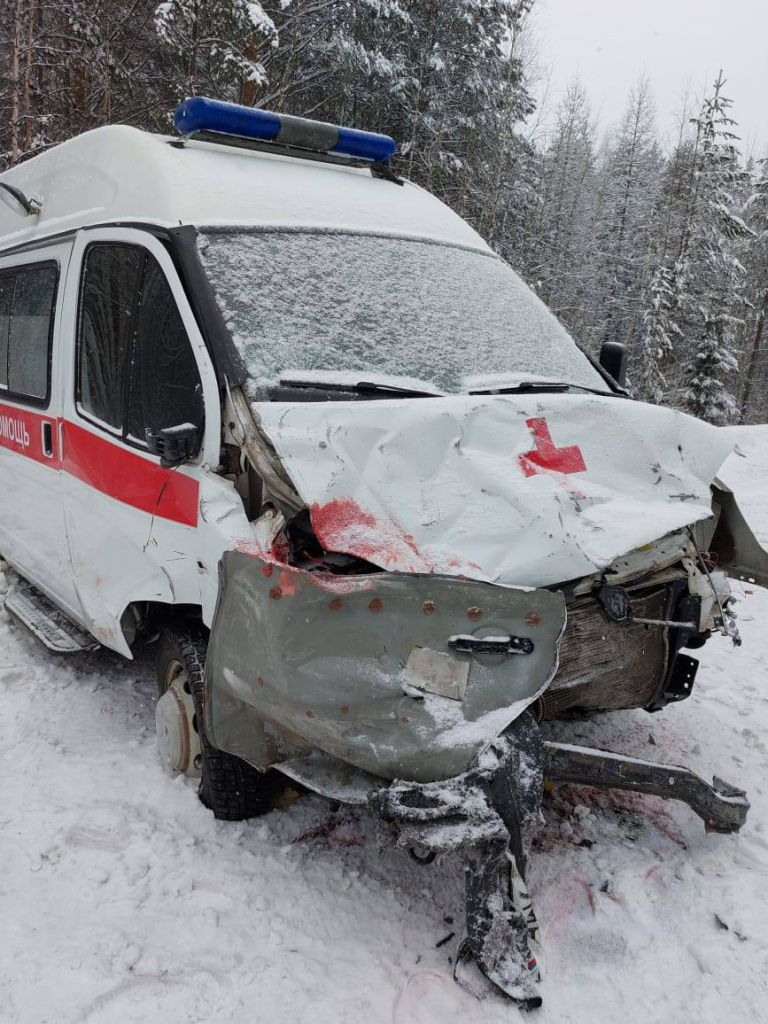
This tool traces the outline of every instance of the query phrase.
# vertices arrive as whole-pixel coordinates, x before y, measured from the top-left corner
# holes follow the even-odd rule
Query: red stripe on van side
[[[116,500],[148,513],[189,526],[198,526],[198,482],[174,469],[165,469],[123,446],[111,442],[71,422],[63,421],[63,469],[88,485]]]
[[[142,511],[189,526],[198,526],[198,482],[174,470],[165,469],[125,447],[77,425],[24,408],[0,403],[0,447],[35,461],[55,470],[59,469],[58,443],[58,425],[62,425],[64,440],[61,468],[102,493]],[[52,456],[44,455],[42,429],[44,422],[51,425]]]
[[[58,468],[57,444],[57,420],[25,408],[21,408],[0,403],[0,447],[4,448],[51,467]],[[43,449],[42,428],[44,422],[51,424],[51,440],[53,451],[50,456],[46,456]]]

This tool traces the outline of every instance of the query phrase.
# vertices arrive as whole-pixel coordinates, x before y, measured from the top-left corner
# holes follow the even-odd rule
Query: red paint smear
[[[409,573],[430,574],[441,570],[419,550],[414,538],[391,520],[380,521],[352,498],[332,499],[324,505],[316,503],[310,509],[311,524],[324,550],[354,555],[386,570]],[[295,594],[298,576],[325,591],[338,594],[353,593],[371,589],[374,583],[370,579],[339,576],[322,572],[311,572],[288,565],[288,544],[277,539],[267,552],[256,541],[244,539],[237,544],[237,551],[265,562],[261,573],[271,577],[273,565],[281,568],[279,583],[282,593],[287,596]],[[461,574],[456,571],[468,565],[454,556],[446,561],[446,567],[460,578],[471,578],[471,574]],[[474,569],[480,571],[480,565],[468,563]]]
[[[371,562],[384,568],[416,573],[432,573],[435,567],[419,550],[412,535],[404,531],[393,521],[381,523],[370,513],[366,511],[352,498],[332,499],[324,505],[314,504],[310,510],[312,526],[319,541],[326,550],[351,554]]]
[[[280,588],[284,596],[294,596],[297,588],[297,579],[296,574],[284,569],[280,571],[279,582]]]
[[[560,448],[554,444],[546,418],[534,418],[526,420],[526,425],[532,433],[536,448],[517,456],[518,462],[525,476],[530,477],[544,470],[570,474],[586,471],[586,466],[580,449],[576,445]]]
[[[314,573],[287,565],[276,557],[275,545],[267,553],[257,541],[250,539],[242,539],[236,543],[235,548],[238,552],[263,562],[261,570],[263,576],[269,578],[273,575],[276,567],[280,568],[279,587],[282,596],[291,596],[295,594],[299,577],[328,593],[345,594],[368,591],[374,585],[370,579],[363,578],[335,576],[329,573]]]
[[[290,548],[288,542],[277,537],[273,542],[269,554],[272,560],[279,564],[286,564],[290,555]]]

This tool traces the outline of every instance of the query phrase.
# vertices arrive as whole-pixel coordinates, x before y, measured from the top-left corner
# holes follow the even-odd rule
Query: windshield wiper
[[[311,389],[329,392],[344,392],[360,394],[375,394],[379,393],[412,397],[439,397],[440,393],[420,389],[399,384],[361,380],[352,382],[335,382],[323,380],[307,380],[299,378],[280,378],[280,386],[302,389]]]
[[[613,393],[576,384],[571,384],[563,382],[536,381],[524,382],[514,384],[490,386],[470,389],[468,393],[473,395],[502,394],[551,393],[562,393],[572,390],[603,396],[609,395]]]

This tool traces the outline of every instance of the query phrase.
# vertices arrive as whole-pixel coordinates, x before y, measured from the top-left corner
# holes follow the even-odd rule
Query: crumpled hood
[[[546,587],[602,571],[619,556],[711,515],[710,485],[733,445],[725,432],[687,415],[615,396],[571,395],[464,396],[355,402],[256,403],[252,409],[310,512],[313,528],[325,549],[355,555],[390,571],[454,575],[510,586]]]

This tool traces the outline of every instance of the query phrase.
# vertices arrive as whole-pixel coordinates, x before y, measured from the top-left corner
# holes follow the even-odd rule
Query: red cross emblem
[[[579,447],[575,445],[559,448],[553,442],[549,428],[545,418],[534,418],[526,420],[526,425],[532,433],[536,448],[517,456],[518,462],[525,476],[530,477],[545,469],[567,474],[572,474],[586,471],[586,465]]]

